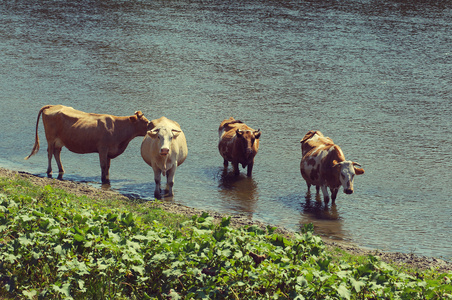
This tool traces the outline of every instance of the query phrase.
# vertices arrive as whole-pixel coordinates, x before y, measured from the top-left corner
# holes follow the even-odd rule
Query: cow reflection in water
[[[347,237],[345,232],[344,232],[342,227],[343,223],[335,205],[329,207],[329,206],[322,201],[320,194],[307,192],[303,202],[301,198],[302,219],[300,221],[300,229],[302,229],[305,224],[312,223],[314,226],[314,230],[315,234],[334,240],[342,240]]]
[[[336,220],[340,219],[337,211],[337,207],[334,205],[330,207],[325,203],[321,200],[321,197],[319,193],[314,194],[315,199],[312,199],[312,194],[308,191],[306,194],[304,203],[302,202],[301,204],[304,214],[309,215],[309,216],[318,220]]]
[[[258,197],[257,188],[257,183],[250,177],[242,175],[235,175],[234,172],[228,172],[228,170],[222,168],[219,174],[219,193],[223,202],[226,207],[238,212],[246,214],[251,219],[255,211]]]

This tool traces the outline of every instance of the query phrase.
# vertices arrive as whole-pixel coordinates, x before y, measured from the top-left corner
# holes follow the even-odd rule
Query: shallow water
[[[308,1],[287,2],[273,1],[89,1],[5,1],[0,4],[0,126],[0,165],[45,176],[46,167],[46,148],[43,127],[40,122],[41,151],[27,162],[22,159],[32,151],[37,112],[44,104],[65,104],[84,111],[129,116],[141,109],[149,119],[165,116],[180,123],[188,140],[189,156],[177,172],[173,198],[165,199],[189,206],[228,213],[242,213],[256,219],[296,230],[305,223],[313,222],[318,233],[332,238],[349,240],[368,247],[451,258],[452,206],[450,199],[451,186],[452,90],[452,10],[449,4],[437,5],[416,1],[377,1]],[[347,159],[359,162],[367,172],[355,179],[355,194],[339,193],[336,206],[325,207],[315,194],[309,195],[299,172],[301,154],[299,141],[310,128],[320,130],[341,146]],[[232,176],[229,169],[225,171],[217,148],[219,123],[230,115],[263,132],[252,178],[246,178],[244,169],[239,177]],[[110,175],[114,190],[152,200],[154,187],[152,171],[140,157],[141,138],[131,142],[124,154],[113,160]],[[99,186],[100,171],[97,154],[79,155],[63,149],[62,160],[66,170],[65,179],[91,182]]]

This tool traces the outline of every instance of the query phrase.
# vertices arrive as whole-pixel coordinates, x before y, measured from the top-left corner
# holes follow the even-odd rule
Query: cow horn
[[[362,166],[358,163],[354,162],[352,162],[353,166],[357,166],[361,167]]]
[[[175,129],[174,129],[170,130],[172,131],[174,137],[180,136],[178,135],[183,131]]]
[[[135,114],[138,118],[142,118],[143,117],[143,113],[140,111],[136,111]]]
[[[261,134],[261,132],[259,128],[257,131],[254,131],[254,135],[256,139],[260,139],[259,138]]]
[[[155,128],[153,129],[148,131],[147,133],[151,138],[155,138],[157,135],[159,131],[159,128]]]

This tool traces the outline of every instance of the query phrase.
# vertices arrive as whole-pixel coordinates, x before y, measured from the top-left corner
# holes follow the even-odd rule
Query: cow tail
[[[28,159],[39,151],[40,145],[39,141],[38,130],[39,120],[41,115],[44,110],[50,107],[50,105],[49,105],[41,108],[38,114],[36,126],[35,141],[35,143],[30,155],[29,154],[26,158],[25,156],[25,160],[29,160]]]

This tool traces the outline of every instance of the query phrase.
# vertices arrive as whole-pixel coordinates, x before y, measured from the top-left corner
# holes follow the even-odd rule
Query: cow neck
[[[139,135],[137,132],[137,129],[134,123],[130,121],[130,117],[117,117],[116,122],[118,123],[120,130],[115,130],[118,134],[118,138],[122,141],[126,141],[126,140],[130,142],[132,139]],[[139,120],[137,120],[138,124]]]

